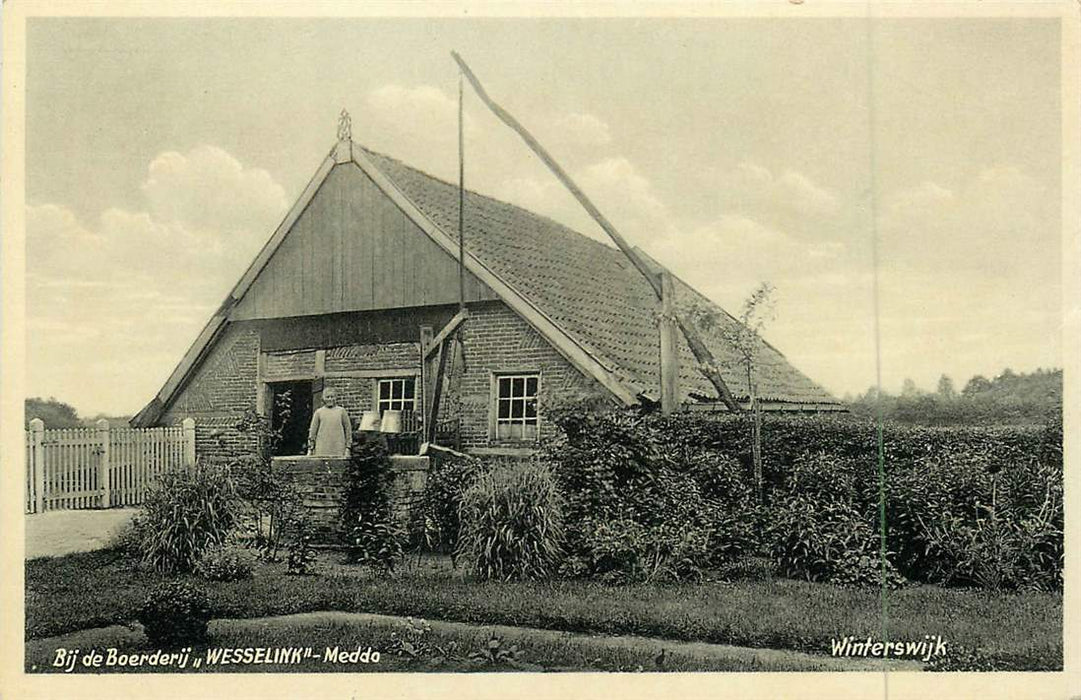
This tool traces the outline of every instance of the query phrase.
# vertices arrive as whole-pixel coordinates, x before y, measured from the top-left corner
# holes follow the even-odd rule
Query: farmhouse
[[[310,415],[325,388],[333,387],[356,427],[365,412],[400,411],[403,432],[415,439],[396,442],[400,452],[414,452],[424,442],[436,442],[477,454],[522,453],[551,431],[544,408],[559,402],[585,398],[627,405],[659,402],[662,384],[660,310],[651,286],[623,253],[527,210],[470,191],[464,194],[464,256],[459,257],[459,188],[357,144],[346,128],[290,212],[192,345],[154,399],[132,420],[136,426],[173,425],[188,417],[195,419],[198,452],[212,454],[239,446],[238,418],[253,408],[283,430],[281,454],[302,454]],[[764,343],[758,362],[759,399],[767,410],[834,410],[840,402],[794,367],[775,349]],[[684,336],[676,334],[672,374],[681,406],[720,409],[715,388],[700,372]],[[747,402],[749,391],[735,351],[715,329],[703,337],[736,401]],[[737,322],[652,260],[657,273],[666,275],[678,301],[695,300],[716,310],[723,325]]]

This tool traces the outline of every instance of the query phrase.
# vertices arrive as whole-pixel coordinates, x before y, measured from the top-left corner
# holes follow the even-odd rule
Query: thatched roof
[[[634,385],[651,398],[659,398],[660,371],[656,317],[656,299],[650,285],[619,250],[603,244],[550,219],[514,205],[469,190],[465,206],[466,250],[538,307],[615,374]],[[445,232],[458,231],[458,187],[389,157],[364,149],[365,155],[428,217]],[[758,354],[757,371],[760,398],[771,401],[807,404],[838,404],[837,399],[793,366],[775,348],[765,343]],[[724,378],[737,400],[748,397],[747,383],[735,349],[723,339],[719,327],[705,337]],[[681,335],[680,391],[682,396],[715,397],[715,389],[695,367],[695,360]],[[738,323],[728,314],[678,278],[675,285],[679,302],[693,301],[713,310],[721,326]]]

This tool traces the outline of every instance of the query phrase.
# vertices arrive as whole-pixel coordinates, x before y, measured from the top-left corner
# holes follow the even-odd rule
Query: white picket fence
[[[32,419],[26,434],[26,478],[25,513],[35,513],[65,509],[88,509],[141,504],[148,489],[158,474],[179,467],[192,467],[195,462],[195,422],[190,418],[184,420],[181,426],[143,429],[111,427],[106,420],[99,421],[96,428],[57,429],[45,430],[41,419]]]

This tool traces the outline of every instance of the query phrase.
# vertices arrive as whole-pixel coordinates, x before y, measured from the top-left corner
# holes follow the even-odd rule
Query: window
[[[539,381],[539,374],[516,374],[496,376],[495,419],[495,438],[505,440],[536,440],[538,436],[538,425],[537,401]]]
[[[416,403],[415,394],[415,377],[405,377],[404,378],[382,379],[378,382],[377,406],[380,416],[387,410],[414,411]]]

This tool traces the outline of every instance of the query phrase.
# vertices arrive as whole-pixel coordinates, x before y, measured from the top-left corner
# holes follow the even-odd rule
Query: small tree
[[[775,300],[773,296],[775,288],[767,282],[762,282],[743,303],[738,324],[728,324],[722,328],[722,336],[736,349],[747,381],[751,418],[752,442],[752,458],[756,499],[760,504],[763,499],[763,480],[761,422],[761,406],[758,400],[758,374],[760,350],[763,344],[761,333],[767,323],[775,318]]]
[[[756,499],[761,504],[763,497],[763,478],[761,436],[761,407],[759,402],[757,385],[760,351],[763,345],[761,333],[767,323],[775,317],[774,287],[769,282],[762,282],[743,303],[737,323],[722,321],[721,314],[714,308],[695,303],[684,313],[704,332],[715,332],[735,350],[748,387],[748,392],[752,438],[752,458]]]

